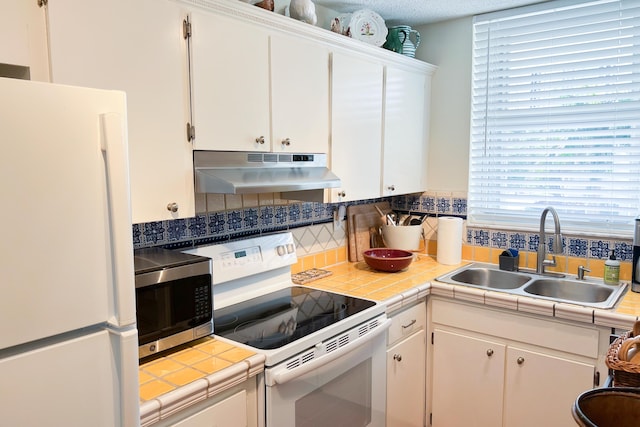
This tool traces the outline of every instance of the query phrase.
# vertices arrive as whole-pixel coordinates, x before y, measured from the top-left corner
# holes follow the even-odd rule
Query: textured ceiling
[[[313,0],[314,3],[342,13],[352,12],[362,8],[373,10],[383,17],[387,25],[396,25],[403,24],[415,26],[417,25],[436,22],[489,12],[542,2],[548,0]]]

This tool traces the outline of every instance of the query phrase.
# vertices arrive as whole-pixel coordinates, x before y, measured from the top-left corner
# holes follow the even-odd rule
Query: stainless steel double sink
[[[579,280],[575,279],[536,274],[535,272],[523,271],[514,272],[501,270],[493,264],[474,263],[436,278],[438,281],[451,284],[469,286],[519,295],[604,309],[611,309],[617,302],[626,289],[626,284],[622,283],[615,286],[597,283],[592,279]]]

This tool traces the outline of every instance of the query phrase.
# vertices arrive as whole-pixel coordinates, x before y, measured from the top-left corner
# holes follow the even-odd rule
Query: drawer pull
[[[517,363],[518,365],[522,365],[524,363],[525,359],[522,357],[518,357],[517,359]]]
[[[492,349],[488,349],[486,352],[487,356],[490,357],[494,354],[494,350]]]
[[[402,361],[402,356],[399,354],[394,354],[393,359],[399,362]]]
[[[405,329],[410,327],[414,325],[415,324],[417,320],[415,319],[413,319],[410,323],[406,325],[402,325],[402,328]]]

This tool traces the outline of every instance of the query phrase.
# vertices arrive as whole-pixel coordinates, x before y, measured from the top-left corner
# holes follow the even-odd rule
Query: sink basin
[[[598,303],[605,302],[611,295],[616,288],[614,287],[586,282],[560,279],[535,279],[523,289],[527,293],[561,300],[586,303]]]
[[[497,265],[481,263],[474,263],[439,277],[435,280],[449,284],[470,286],[487,289],[519,296],[523,296],[604,309],[609,309],[615,306],[620,297],[626,289],[626,284],[623,283],[617,286],[613,286],[596,283],[592,279],[584,280],[574,280],[562,277],[552,277],[528,271],[515,272],[500,270]]]
[[[467,268],[451,276],[450,279],[454,281],[473,285],[499,289],[513,289],[518,288],[531,280],[531,276],[523,274],[479,267],[480,268]]]

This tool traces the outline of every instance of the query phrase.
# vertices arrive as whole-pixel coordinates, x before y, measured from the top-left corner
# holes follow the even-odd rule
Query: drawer
[[[422,329],[426,329],[426,305],[424,301],[396,312],[391,314],[392,323],[389,330],[388,341],[389,346],[402,339]]]

